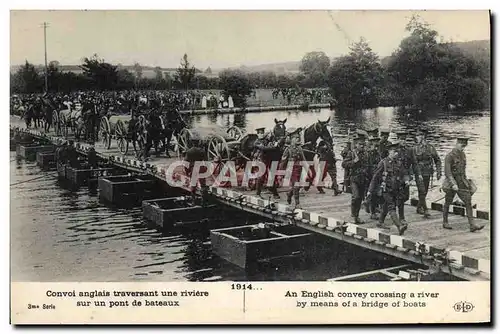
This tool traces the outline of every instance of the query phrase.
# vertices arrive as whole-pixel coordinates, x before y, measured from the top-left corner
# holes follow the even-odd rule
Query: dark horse
[[[274,139],[277,140],[278,140],[286,136],[286,128],[285,123],[287,122],[287,118],[286,118],[283,120],[277,120],[275,117],[274,122],[275,120],[275,126],[273,130]]]
[[[320,138],[331,146],[333,145],[333,140],[327,126],[330,122],[330,117],[325,121],[321,121],[319,120],[303,130],[304,132],[304,143],[302,146],[304,153],[304,155],[307,161],[313,161],[314,157],[316,153],[316,144],[318,139]],[[308,189],[314,180],[316,173],[314,166],[310,165],[310,174],[309,187],[305,187]]]
[[[166,114],[162,114],[160,117],[161,123],[161,128],[160,135],[158,139],[163,145],[163,149],[168,157],[170,157],[169,148],[170,150],[170,143],[173,136],[177,136],[181,130],[187,127],[187,125],[180,115],[177,110],[172,110]]]

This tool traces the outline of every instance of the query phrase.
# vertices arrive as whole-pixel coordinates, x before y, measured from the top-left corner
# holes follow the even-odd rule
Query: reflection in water
[[[11,271],[13,280],[40,281],[129,281],[133,280],[168,281],[267,280],[321,280],[383,267],[397,265],[400,261],[319,236],[311,244],[315,255],[311,260],[269,265],[254,273],[249,273],[212,255],[208,233],[183,233],[173,230],[161,232],[143,222],[141,209],[119,210],[104,207],[99,203],[96,192],[90,193],[85,189],[74,192],[61,188],[53,175],[48,173],[45,177],[11,187]],[[394,129],[407,129],[411,134],[417,126],[425,126],[432,130],[430,141],[437,147],[441,157],[452,148],[457,135],[470,135],[472,140],[466,150],[468,161],[468,174],[477,181],[479,189],[473,200],[481,207],[489,207],[489,173],[490,119],[488,113],[478,113],[471,115],[426,115],[420,120],[411,119],[388,108],[379,108],[368,112],[345,115],[325,109],[318,112],[303,113],[294,111],[256,114],[205,116],[195,116],[191,118],[193,126],[215,123],[224,126],[233,124],[245,128],[249,133],[259,126],[267,126],[270,130],[274,125],[274,118],[281,119],[287,118],[287,127],[307,126],[319,119],[324,120],[331,116],[331,124],[337,156],[344,145],[348,128],[355,128],[356,121],[365,125],[369,122]],[[11,152],[10,184],[14,184],[38,176],[42,173],[34,162],[29,163],[15,159],[15,153]],[[339,162],[338,169],[340,178],[343,172]],[[244,221],[240,217],[229,220]]]

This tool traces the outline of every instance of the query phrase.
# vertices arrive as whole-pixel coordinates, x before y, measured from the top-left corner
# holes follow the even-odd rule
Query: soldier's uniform
[[[406,172],[401,160],[395,156],[392,157],[388,156],[379,163],[370,183],[368,194],[370,197],[377,193],[381,193],[384,200],[383,208],[379,220],[377,227],[386,229],[390,229],[383,224],[388,213],[389,214],[393,222],[397,227],[400,235],[402,235],[407,228],[407,224],[403,221],[401,221],[396,212],[396,208],[404,198],[405,176]],[[396,152],[398,147],[397,143],[392,144],[388,142],[387,145],[387,149]]]
[[[369,147],[367,151],[368,157],[369,168],[368,169],[368,180],[372,180],[374,173],[377,168],[380,161],[382,160],[379,152],[378,147],[379,137],[370,137],[369,140]],[[368,200],[367,204],[367,210],[371,215],[370,219],[378,220],[377,214],[380,205],[382,201],[380,194],[376,193],[372,193],[372,197],[366,199]]]
[[[347,155],[343,160],[342,167],[350,169],[350,182],[352,194],[351,205],[351,215],[355,223],[358,224],[362,223],[359,218],[359,212],[369,183],[368,176],[369,162],[367,153],[364,149],[364,145],[366,138],[359,133],[358,136],[354,139],[356,147],[350,152]]]
[[[324,180],[328,174],[332,180],[332,188],[334,191],[334,195],[336,196],[341,193],[338,186],[337,181],[337,173],[335,153],[334,153],[332,148],[324,141],[321,141],[318,145],[318,149],[317,149],[319,161],[325,163],[325,164],[321,181],[325,181]],[[322,187],[318,187],[318,191],[321,193],[324,193]]]
[[[399,143],[398,155],[398,159],[400,159],[405,171],[404,180],[404,195],[398,206],[399,217],[402,222],[405,223],[404,203],[409,200],[410,194],[410,182],[414,175],[418,187],[421,187],[422,179],[413,150],[406,142],[407,133],[404,131],[399,131],[397,135]]]
[[[381,129],[380,132],[380,137],[381,137],[378,145],[379,153],[382,160],[388,156],[388,151],[387,146],[389,142],[388,143],[389,134],[390,136],[390,131],[387,129]]]
[[[442,188],[446,195],[443,210],[443,227],[447,229],[452,229],[448,222],[448,212],[449,208],[456,194],[460,199],[464,202],[471,232],[483,229],[484,225],[479,225],[474,222],[472,210],[471,198],[475,190],[475,186],[470,179],[467,179],[466,172],[466,156],[462,149],[467,145],[468,139],[463,137],[457,139],[457,146],[448,153],[445,158],[445,178],[442,185]]]
[[[344,170],[343,191],[347,193],[351,193],[350,180],[350,172],[351,174],[350,168],[342,166]],[[349,140],[346,144],[346,145],[342,151],[341,154],[342,159],[344,159],[349,155],[352,150],[350,139],[347,140]]]
[[[426,198],[429,188],[430,181],[434,173],[434,163],[436,167],[436,176],[438,180],[441,178],[441,161],[435,147],[425,141],[426,130],[420,129],[417,135],[422,137],[422,141],[416,144],[413,148],[414,155],[416,159],[419,170],[422,176],[422,181],[418,189],[419,202],[417,208],[417,213],[423,214],[426,218],[430,217],[426,203]]]
[[[269,157],[270,152],[276,149],[274,146],[270,136],[265,136],[265,128],[257,128],[256,131],[259,137],[254,143],[253,159],[261,162],[265,164],[266,169],[263,175],[256,180],[256,195],[261,196],[262,189],[264,185],[267,181],[269,176],[269,169],[271,165],[272,161]],[[277,184],[274,179],[270,190],[275,198],[279,198],[279,195],[277,191]]]
[[[295,206],[300,206],[300,200],[299,196],[300,186],[296,184],[301,181],[302,172],[304,165],[303,165],[306,160],[303,152],[302,148],[299,143],[300,139],[298,137],[300,134],[301,128],[294,129],[293,127],[288,130],[288,135],[290,138],[290,145],[285,149],[281,159],[282,162],[287,163],[291,163],[293,164],[291,176],[290,181],[290,189],[287,195],[287,203],[290,204],[293,196],[295,201]]]
[[[205,162],[207,157],[206,155],[206,151],[197,146],[193,146],[187,150],[184,155],[184,161],[188,162],[190,166],[185,169],[186,175],[190,178],[192,177],[193,169],[196,162]],[[200,178],[198,181],[202,189],[202,192],[204,192],[206,187],[206,182],[205,178]],[[206,166],[200,165],[200,173],[204,173],[208,170]],[[190,190],[194,198],[196,186],[191,186]]]

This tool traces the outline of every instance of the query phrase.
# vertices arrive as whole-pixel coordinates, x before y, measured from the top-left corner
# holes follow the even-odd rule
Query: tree
[[[299,69],[306,77],[310,81],[312,86],[320,87],[325,85],[328,71],[330,64],[330,60],[327,55],[323,52],[310,52],[305,54],[301,61]]]
[[[366,41],[362,38],[357,42],[350,46],[350,51],[348,55],[340,57],[334,61],[329,71],[328,79],[328,83],[332,97],[336,100],[339,106],[354,109],[362,109],[376,107],[379,101],[380,88],[383,81],[383,71],[379,61],[378,55],[374,53]]]
[[[105,62],[96,55],[98,54],[94,54],[91,58],[83,58],[83,64],[79,67],[83,70],[84,74],[90,81],[98,90],[109,90],[114,89],[117,83],[118,79],[116,66],[110,64]]]
[[[143,69],[141,65],[137,62],[133,65],[135,76],[137,79],[138,80],[142,79],[143,73]]]
[[[155,76],[155,80],[158,82],[162,82],[163,80],[163,73],[161,69],[161,67],[157,66],[154,69]]]
[[[47,71],[48,81],[48,85],[49,91],[51,91],[55,92],[59,90],[60,73],[59,68],[59,62],[57,61],[51,61],[48,66]]]
[[[248,77],[245,73],[240,70],[223,70],[219,75],[220,83],[220,87],[223,91],[223,95],[226,97],[231,96],[236,107],[246,107],[246,98],[252,94],[253,88]]]
[[[179,67],[177,70],[176,75],[176,81],[179,82],[182,88],[188,90],[190,84],[193,80],[195,75],[196,70],[194,67],[190,65],[187,54],[184,54]]]
[[[33,65],[26,60],[24,65],[17,70],[15,74],[11,76],[11,90],[20,93],[32,93],[39,92],[43,90],[43,81]]]
[[[431,28],[428,24],[415,14],[407,25],[406,30],[410,32],[410,36],[402,40],[398,49],[393,54],[388,63],[388,72],[391,80],[397,84],[393,87],[398,90],[396,104],[403,106],[409,105],[421,109],[446,108],[451,104],[466,108],[477,108],[483,106],[488,89],[481,63],[466,55],[453,43],[438,43],[438,31]]]

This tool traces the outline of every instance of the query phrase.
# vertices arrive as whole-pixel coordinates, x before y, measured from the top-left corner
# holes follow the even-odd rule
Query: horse
[[[172,136],[177,136],[181,130],[187,127],[187,125],[183,119],[180,116],[177,111],[176,111],[165,114],[163,112],[159,117],[160,125],[160,129],[159,136],[155,139],[156,143],[156,147],[158,147],[160,143],[163,145],[162,151],[164,151],[168,157],[170,156],[169,151],[171,143]]]
[[[319,138],[326,142],[331,148],[333,144],[333,139],[329,130],[328,129],[328,125],[330,122],[330,117],[325,121],[321,121],[319,120],[303,130],[304,132],[303,139],[304,137],[304,142],[302,146],[304,153],[304,155],[307,161],[313,161],[314,157],[316,153],[316,144]],[[312,183],[316,175],[315,167],[312,164],[310,167],[310,177],[309,186],[305,188],[308,189]]]
[[[287,120],[287,118],[286,118],[283,120],[277,120],[275,117],[274,122],[275,120],[275,126],[273,130],[273,134],[275,139],[278,140],[286,136],[286,128],[285,124]]]

